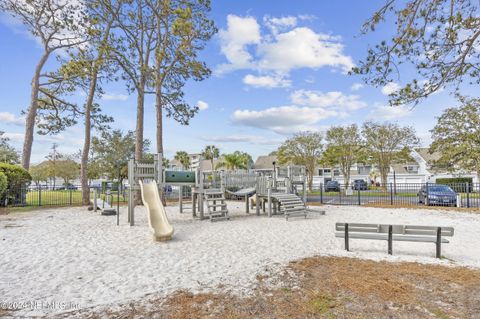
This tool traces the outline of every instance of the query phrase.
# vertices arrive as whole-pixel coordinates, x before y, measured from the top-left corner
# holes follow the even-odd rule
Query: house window
[[[340,170],[336,169],[333,171],[334,176],[340,176]]]
[[[323,169],[319,169],[318,172],[318,176],[323,176]]]

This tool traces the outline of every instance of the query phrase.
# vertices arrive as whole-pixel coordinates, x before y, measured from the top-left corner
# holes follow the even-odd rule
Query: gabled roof
[[[419,164],[417,163],[407,163],[405,164],[392,164],[391,167],[396,174],[412,174],[412,172],[407,169],[408,166],[419,167]]]
[[[440,153],[436,152],[430,153],[429,148],[418,148],[414,150],[425,160],[425,161],[429,166],[433,165],[440,157]]]
[[[272,169],[273,171],[273,162],[277,162],[278,163],[277,157],[275,156],[259,156],[256,160],[254,165],[254,169]]]

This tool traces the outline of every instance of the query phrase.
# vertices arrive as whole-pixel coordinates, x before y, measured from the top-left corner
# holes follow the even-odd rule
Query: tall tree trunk
[[[28,108],[25,125],[25,132],[23,148],[22,157],[22,165],[25,169],[29,170],[34,135],[35,125],[37,114],[38,107],[39,87],[40,89],[39,79],[44,65],[48,59],[50,52],[45,50],[42,56],[35,69],[35,72],[31,84],[31,94],[30,107]]]
[[[163,115],[161,89],[161,84],[158,78],[157,77],[156,84],[156,138],[156,145],[157,153],[162,153],[163,156]],[[157,73],[159,72],[157,69]]]
[[[98,74],[98,70],[96,65],[95,65],[92,73],[90,86],[85,108],[85,115],[84,138],[84,142],[81,159],[81,176],[82,198],[82,205],[89,205],[90,201],[90,191],[88,183],[88,156],[90,152],[91,136],[91,114],[93,105],[94,97],[96,91]]]
[[[140,86],[137,90],[137,109],[136,130],[136,134],[135,155],[135,159],[138,161],[142,159],[143,157],[144,145],[143,147],[144,123],[144,109],[145,83],[145,79],[142,75],[140,82]]]

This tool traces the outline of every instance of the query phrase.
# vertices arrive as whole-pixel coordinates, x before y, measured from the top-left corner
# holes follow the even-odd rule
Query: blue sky
[[[435,123],[435,118],[445,108],[455,105],[455,101],[446,91],[436,94],[412,110],[409,106],[393,108],[388,107],[386,94],[405,82],[411,74],[406,74],[384,89],[362,85],[359,77],[346,75],[346,70],[365,57],[367,48],[391,34],[392,24],[386,23],[373,34],[361,36],[359,31],[364,20],[384,1],[311,1],[307,0],[287,1],[256,0],[242,1],[213,0],[211,15],[220,31],[208,44],[201,56],[213,71],[213,76],[202,82],[190,82],[186,87],[186,100],[203,108],[188,126],[182,126],[169,119],[165,119],[165,145],[167,157],[172,157],[175,151],[199,152],[205,145],[215,144],[225,153],[237,150],[246,151],[254,157],[274,151],[281,142],[299,130],[324,130],[333,125],[360,123],[366,120],[392,121],[415,127],[424,144],[429,142],[429,131]],[[29,102],[30,82],[36,62],[42,53],[35,39],[27,35],[10,19],[2,17],[0,21],[0,130],[7,132],[15,147],[21,149],[24,129],[21,111],[26,109]],[[123,83],[112,83],[105,86],[106,95],[99,101],[105,113],[116,118],[113,127],[134,131],[136,97],[127,93]],[[81,126],[75,126],[56,136],[35,136],[32,163],[42,161],[53,142],[58,142],[60,152],[71,153],[78,151],[83,143]],[[154,97],[148,97],[146,102],[145,121],[145,136],[153,142],[155,137]],[[46,67],[52,71],[57,64],[52,57]],[[74,99],[81,101],[82,97],[79,93]]]

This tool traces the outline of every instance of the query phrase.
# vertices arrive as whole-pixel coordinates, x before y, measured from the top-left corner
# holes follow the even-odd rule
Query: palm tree
[[[230,170],[241,169],[248,169],[252,160],[250,155],[246,153],[238,151],[233,152],[235,153],[228,154],[224,154],[223,157],[223,161],[218,164],[217,163],[217,168],[219,168],[223,167]]]
[[[210,160],[211,164],[211,169],[213,172],[214,168],[214,159],[219,158],[219,150],[216,146],[212,145],[207,145],[209,146],[206,146],[201,155],[207,160]]]
[[[187,152],[183,151],[177,151],[176,155],[175,155],[174,159],[180,162],[182,166],[182,169],[189,169],[191,165],[190,158]]]

